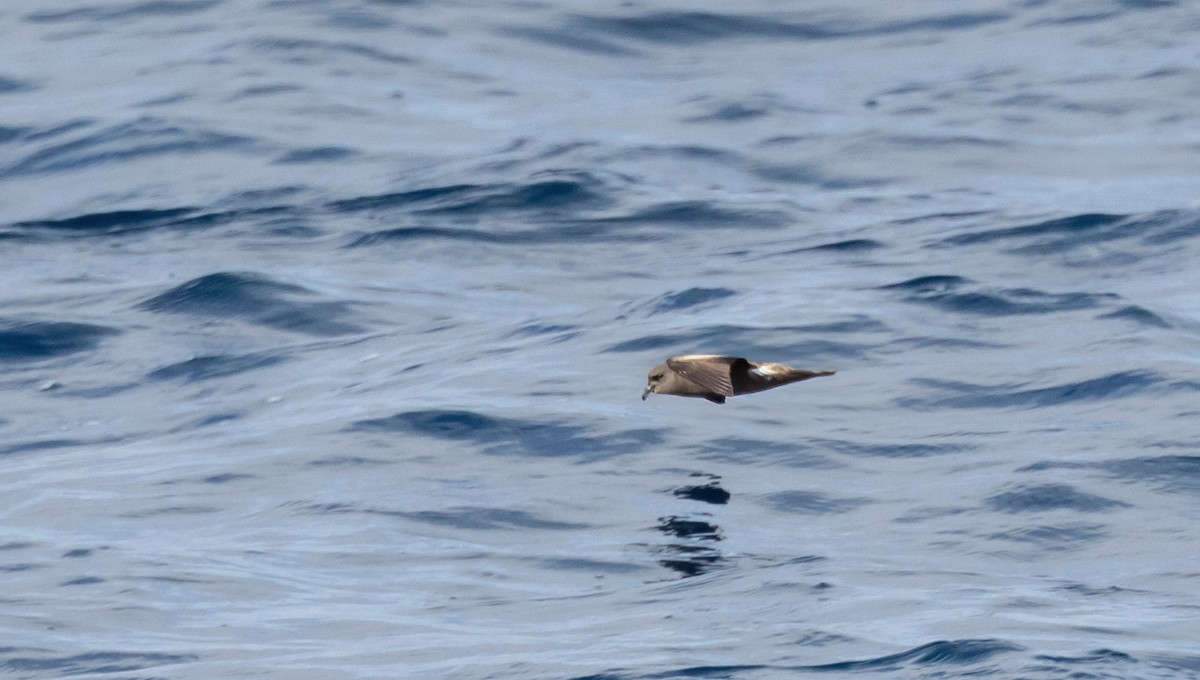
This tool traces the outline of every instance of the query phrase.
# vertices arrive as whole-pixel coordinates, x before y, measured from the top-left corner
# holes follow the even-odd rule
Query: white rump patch
[[[770,376],[785,373],[789,370],[788,367],[778,364],[759,364],[749,371],[762,376]]]

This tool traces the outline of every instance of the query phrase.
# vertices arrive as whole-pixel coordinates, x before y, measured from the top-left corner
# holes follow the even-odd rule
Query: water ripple
[[[132,122],[114,125],[71,141],[53,145],[30,154],[7,168],[0,170],[0,176],[51,174],[97,165],[120,164],[141,157],[206,153],[221,150],[249,150],[255,141],[248,137],[189,127],[152,117],[142,117]]]
[[[154,312],[236,319],[274,328],[317,335],[336,335],[360,332],[359,326],[342,320],[350,314],[349,305],[343,302],[305,302],[294,298],[311,297],[313,293],[299,286],[277,282],[257,274],[222,272],[201,277],[187,282],[142,302],[138,307]]]
[[[986,504],[991,509],[1010,513],[1033,512],[1061,509],[1068,509],[1083,512],[1093,512],[1132,507],[1126,503],[1083,492],[1067,484],[1050,483],[1046,484],[1021,486],[1013,490],[1000,493],[986,499]]]
[[[590,434],[589,429],[578,425],[507,418],[487,415],[472,411],[434,409],[402,412],[387,418],[361,420],[351,426],[350,431],[406,433],[447,440],[471,442],[486,452],[498,454],[518,454],[536,456],[575,456],[592,459],[628,454],[659,443],[663,435],[656,430],[634,429],[601,435]]]
[[[1095,378],[1040,388],[1016,389],[1012,386],[990,386],[966,383],[922,379],[914,382],[945,392],[955,393],[951,396],[921,399],[908,397],[897,400],[900,405],[911,408],[1027,408],[1056,406],[1084,401],[1097,401],[1124,398],[1157,386],[1170,384],[1173,389],[1182,388],[1193,389],[1186,385],[1167,382],[1164,377],[1152,371],[1133,370],[1113,373]]]
[[[115,329],[98,325],[70,322],[44,322],[0,320],[0,362],[15,362],[36,361],[68,355],[94,348],[106,338],[120,332]]]

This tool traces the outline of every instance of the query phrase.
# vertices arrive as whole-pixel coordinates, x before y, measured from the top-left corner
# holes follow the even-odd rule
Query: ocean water
[[[13,678],[909,678],[1200,678],[1200,278],[1200,8],[1167,0],[852,2],[439,2],[387,0],[8,0],[0,8],[0,671]],[[670,354],[723,353],[837,371],[837,375],[716,404],[661,395],[639,400],[647,371]]]

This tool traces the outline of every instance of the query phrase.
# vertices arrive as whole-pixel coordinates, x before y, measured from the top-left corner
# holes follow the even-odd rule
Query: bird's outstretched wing
[[[715,355],[682,355],[667,359],[667,366],[682,377],[707,389],[716,394],[728,397],[734,396],[734,390],[731,371],[739,362],[749,364],[744,358]]]

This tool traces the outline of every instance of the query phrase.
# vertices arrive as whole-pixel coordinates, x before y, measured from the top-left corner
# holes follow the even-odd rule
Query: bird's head
[[[647,385],[642,396],[643,402],[650,393],[655,393],[658,386],[664,378],[666,373],[666,369],[665,365],[661,365],[649,371]]]

